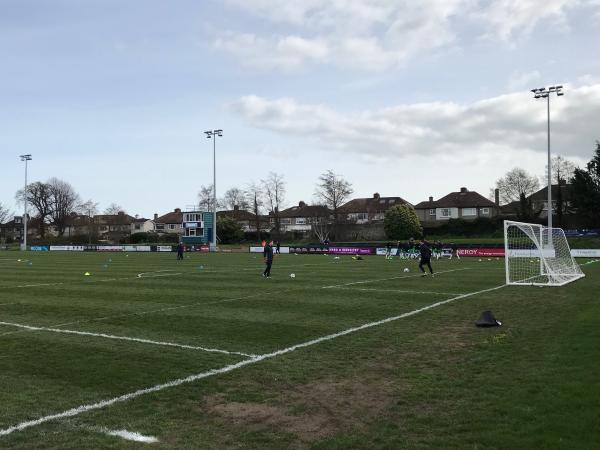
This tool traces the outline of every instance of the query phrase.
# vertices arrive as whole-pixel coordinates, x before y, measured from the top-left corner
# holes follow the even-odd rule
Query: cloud
[[[539,0],[425,0],[417,2],[410,0],[305,0],[298,2],[271,0],[226,0],[229,5],[261,20],[261,31],[230,30],[217,36],[213,43],[216,48],[229,51],[243,64],[272,69],[293,70],[307,64],[323,64],[377,71],[400,66],[420,55],[460,45],[473,35],[511,44],[530,35],[541,23],[549,24],[552,28],[564,31],[569,30],[569,12],[581,6],[600,12],[600,2],[596,0],[546,0],[541,8]]]
[[[536,71],[529,72],[513,72],[510,77],[508,84],[509,91],[514,91],[526,89],[531,89],[537,87],[541,78],[540,72]]]
[[[325,105],[302,104],[291,98],[269,99],[256,96],[245,96],[229,106],[256,128],[278,132],[286,136],[295,136],[310,140],[322,152],[341,152],[347,155],[360,155],[366,158],[393,161],[404,158],[427,156],[433,161],[437,158],[454,158],[467,157],[471,160],[493,160],[500,157],[518,164],[520,154],[546,151],[546,109],[543,104],[532,99],[529,93],[516,93],[483,100],[470,104],[443,102],[418,103],[350,114],[339,112]],[[555,152],[567,157],[588,158],[597,135],[597,119],[600,115],[600,84],[575,88],[565,84],[566,96],[553,100],[552,109],[553,148]]]

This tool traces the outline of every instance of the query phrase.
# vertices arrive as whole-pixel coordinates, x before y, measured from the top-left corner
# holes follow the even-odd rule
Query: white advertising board
[[[596,258],[600,257],[600,249],[571,249],[571,255],[574,257],[583,257]]]
[[[50,251],[84,251],[84,247],[82,246],[61,245],[53,245],[55,246],[50,246]]]

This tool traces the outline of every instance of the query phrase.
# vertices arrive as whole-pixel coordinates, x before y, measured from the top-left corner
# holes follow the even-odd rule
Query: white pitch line
[[[423,276],[420,272],[419,274],[406,275],[402,275],[388,278],[367,280],[354,282],[345,283],[334,285],[324,286],[321,288],[326,289],[335,288],[349,286],[358,284],[362,284],[399,279],[418,277]],[[442,271],[436,272],[436,274],[448,273],[458,271],[469,270],[472,268],[461,268],[459,269],[453,269]]]
[[[339,289],[354,291],[363,291],[384,292],[388,292],[416,294],[425,294],[446,295],[461,295],[461,293],[451,292],[424,291],[406,290],[389,289],[367,288],[340,287],[336,288]]]
[[[0,304],[0,306],[5,306],[19,304],[19,302],[13,302],[11,303],[4,303]]]
[[[180,348],[184,349],[197,350],[208,352],[219,353],[230,355],[237,355],[251,358],[257,356],[256,355],[239,352],[196,346],[151,340],[147,339],[122,336],[112,335],[107,334],[72,330],[61,329],[45,327],[39,327],[15,323],[0,321],[0,325],[5,325],[32,331],[50,332],[94,337],[135,342],[154,345]]]
[[[507,285],[501,285],[491,288],[465,294],[442,301],[402,314],[348,329],[337,333],[331,334],[273,352],[255,356],[249,359],[217,369],[207,371],[135,391],[110,399],[91,404],[82,405],[62,412],[46,416],[33,420],[25,421],[13,426],[0,430],[0,437],[19,431],[55,420],[76,416],[89,411],[101,409],[119,403],[125,402],[150,393],[161,391],[168,388],[175,387],[213,376],[230,372],[248,365],[254,364],[264,360],[273,358],[327,341],[366,329],[378,326],[412,316],[454,301],[503,288]]]
[[[125,430],[114,430],[102,429],[98,430],[108,435],[122,438],[123,439],[136,442],[147,443],[155,443],[159,442],[158,439],[152,436],[146,436],[138,433]]]

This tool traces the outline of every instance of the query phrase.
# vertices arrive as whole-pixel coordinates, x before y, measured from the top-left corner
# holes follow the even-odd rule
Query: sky
[[[200,186],[212,184],[213,142],[205,137],[204,130],[223,129],[223,136],[216,141],[218,198],[228,189],[266,178],[271,171],[284,175],[287,206],[313,201],[318,175],[330,169],[353,184],[353,197],[400,196],[414,204],[467,187],[487,197],[496,180],[517,165],[542,178],[546,162],[546,102],[532,99],[532,88],[561,84],[566,95],[551,98],[551,151],[582,166],[591,159],[600,131],[600,0],[304,0],[300,2],[283,0],[0,0],[0,202],[16,213],[22,209],[13,198],[24,182],[24,167],[18,155],[30,153],[29,182],[57,177],[72,184],[83,200],[98,201],[100,211],[115,202],[131,214],[150,217],[195,204]]]

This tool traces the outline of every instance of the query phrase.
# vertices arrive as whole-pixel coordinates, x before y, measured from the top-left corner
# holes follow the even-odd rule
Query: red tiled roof
[[[453,192],[436,201],[424,201],[415,205],[415,209],[449,208],[452,207],[464,208],[477,207],[495,207],[496,204],[475,191],[471,191],[465,190],[466,191]]]

